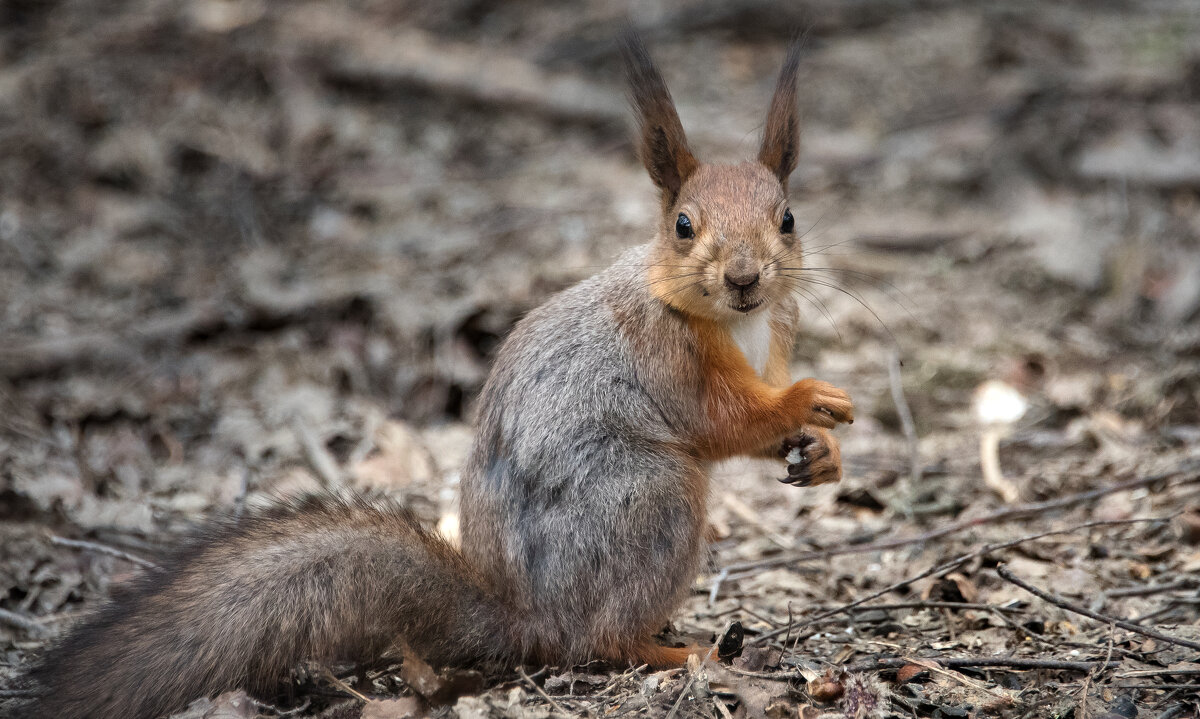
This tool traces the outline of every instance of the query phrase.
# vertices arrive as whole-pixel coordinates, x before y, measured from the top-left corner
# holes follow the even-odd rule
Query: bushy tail
[[[151,719],[181,708],[196,698],[240,686],[252,691],[270,690],[301,660],[365,659],[375,657],[401,638],[433,664],[462,663],[511,655],[519,642],[514,616],[452,546],[420,527],[409,513],[397,508],[321,496],[215,524],[177,554],[162,571],[149,572],[49,651],[27,677],[38,696],[20,715],[48,719]]]

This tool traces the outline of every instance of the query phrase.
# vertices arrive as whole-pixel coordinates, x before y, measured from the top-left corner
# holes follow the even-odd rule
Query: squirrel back
[[[625,252],[610,269],[562,293],[523,319],[499,350],[494,368],[481,394],[476,440],[462,477],[462,534],[464,556],[500,584],[518,589],[513,598],[521,610],[540,617],[537,642],[546,661],[582,661],[599,656],[619,660],[646,660],[647,639],[664,626],[695,578],[702,555],[708,481],[705,463],[684,448],[694,427],[703,422],[694,391],[678,391],[701,385],[695,342],[681,316],[653,298],[644,276],[648,246]]]
[[[453,548],[396,507],[323,496],[215,523],[158,571],[147,573],[45,655],[28,677],[38,697],[27,717],[150,719],[198,697],[237,686],[267,690],[301,660],[369,659],[403,643],[434,664],[469,664],[489,659],[564,664],[596,659],[660,666],[680,665],[701,647],[662,647],[654,639],[694,582],[703,549],[710,462],[737,455],[776,456],[781,446],[820,448],[802,476],[806,484],[840,478],[836,441],[824,429],[853,419],[853,408],[845,392],[815,379],[792,382],[786,369],[799,316],[793,291],[802,256],[786,201],[786,179],[795,166],[799,137],[795,87],[798,52],[792,48],[780,76],[756,162],[706,166],[692,156],[665,84],[639,41],[630,36],[623,47],[640,131],[639,155],[660,192],[661,210],[652,243],[628,251],[608,270],[556,296],[520,321],[502,345],[479,401],[478,432],[462,477],[462,549]]]

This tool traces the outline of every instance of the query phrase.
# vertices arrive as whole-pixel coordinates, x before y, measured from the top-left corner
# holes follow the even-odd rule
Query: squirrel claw
[[[803,474],[799,474],[793,475],[791,471],[792,467],[796,467],[800,465],[789,465],[789,476],[777,480],[781,483],[798,487],[807,487],[812,485],[812,479],[807,470],[803,470]]]
[[[782,483],[799,487],[805,487],[840,481],[841,475],[840,456],[831,444],[834,440],[823,432],[807,429],[786,438],[782,441],[778,455],[787,462],[787,477],[777,480]]]

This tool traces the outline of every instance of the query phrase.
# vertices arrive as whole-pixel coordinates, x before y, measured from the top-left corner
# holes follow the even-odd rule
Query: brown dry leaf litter
[[[750,155],[781,49],[793,26],[810,28],[804,67],[805,151],[793,183],[793,209],[811,254],[811,305],[793,369],[849,388],[861,419],[842,433],[847,476],[840,486],[783,487],[783,468],[732,462],[713,479],[714,558],[675,620],[675,632],[708,641],[737,619],[746,631],[740,658],[667,672],[594,664],[426,680],[467,693],[426,701],[413,665],[306,668],[294,693],[251,706],[237,692],[195,704],[181,716],[700,717],[1192,717],[1199,711],[1200,655],[1194,650],[1076,614],[999,577],[995,568],[1081,608],[1187,642],[1200,641],[1200,328],[1200,21],[1188,2],[1064,6],[820,1],[790,6],[740,0],[634,10],[668,77],[697,151],[709,159]],[[201,516],[336,484],[397,497],[453,535],[457,473],[469,442],[471,409],[497,343],[520,314],[648,236],[656,200],[628,145],[613,39],[628,8],[622,3],[269,3],[246,0],[62,2],[0,8],[0,652],[0,677],[12,677],[35,651]],[[998,437],[997,467],[1016,495],[1010,506],[983,483],[974,392],[988,379],[1016,388],[1029,408]]]

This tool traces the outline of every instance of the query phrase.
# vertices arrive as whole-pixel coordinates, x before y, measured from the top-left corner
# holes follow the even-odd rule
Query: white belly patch
[[[771,337],[771,330],[768,312],[760,312],[732,324],[731,331],[732,339],[739,348],[751,367],[761,376],[765,371],[769,356]]]

